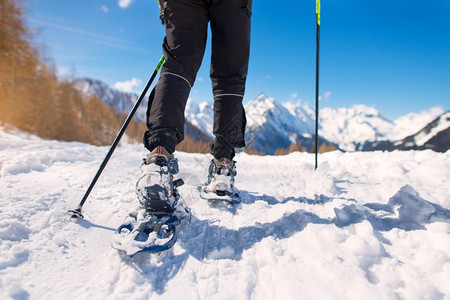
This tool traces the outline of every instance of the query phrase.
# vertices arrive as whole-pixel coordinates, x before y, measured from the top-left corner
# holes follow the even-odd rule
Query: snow
[[[213,114],[214,116],[213,104],[208,102],[203,102],[199,104],[193,101],[189,98],[186,105],[185,114],[186,119],[190,121],[192,124],[201,130],[206,134],[212,138],[215,137],[212,135],[213,129]]]
[[[395,130],[392,130],[387,137],[387,139],[393,141],[400,140],[406,137],[417,133],[427,125],[439,116],[444,113],[443,107],[435,106],[417,113],[410,113],[399,118],[394,121],[395,125]]]
[[[132,259],[121,256],[110,246],[114,231],[138,204],[133,188],[139,174],[139,166],[146,153],[145,147],[134,145],[121,146],[115,152],[83,208],[84,220],[72,221],[65,212],[77,206],[109,147],[44,140],[18,132],[0,130],[0,299],[321,299],[450,299],[450,184],[450,152],[440,153],[426,151],[343,153],[337,151],[320,155],[318,171],[313,170],[314,156],[307,153],[293,153],[286,156],[252,156],[240,153],[236,158],[238,174],[235,180],[242,193],[242,203],[237,207],[213,206],[199,199],[195,185],[205,181],[210,155],[177,153],[182,176],[187,184],[179,190],[192,212],[192,222],[182,231],[179,240],[172,250],[162,255],[138,254]]]
[[[358,150],[358,146],[367,141],[376,141],[385,136],[394,129],[394,124],[382,116],[375,108],[362,105],[354,105],[349,108],[340,108],[336,109],[330,108],[323,108],[320,112],[320,127],[319,134],[328,140],[339,145],[342,150],[349,151],[353,151]]]
[[[438,106],[429,108],[418,113],[410,113],[392,121],[386,118],[376,108],[363,105],[354,105],[350,107],[337,108],[325,107],[320,109],[319,135],[329,141],[339,146],[340,150],[349,151],[360,150],[365,142],[383,141],[387,140],[399,143],[402,139],[415,134],[426,126],[444,112],[442,108]],[[249,141],[254,141],[256,136],[260,135],[264,137],[264,142],[258,139],[258,143],[276,145],[280,144],[280,140],[287,136],[291,143],[297,143],[300,136],[309,137],[314,134],[315,122],[315,114],[313,109],[309,107],[307,103],[280,102],[263,93],[245,105],[247,121],[246,134]],[[209,102],[198,104],[189,99],[186,108],[186,119],[205,133],[212,137],[213,117],[213,104]],[[268,154],[268,147],[264,146]]]
[[[306,134],[310,133],[314,133],[315,125],[315,113],[313,109],[306,103],[302,104],[301,101],[296,102],[296,103],[289,101],[281,104],[289,111],[290,115],[291,114],[297,119],[301,121],[303,124],[303,130]]]
[[[247,131],[251,131],[264,126],[278,129],[280,135],[290,134],[309,133],[313,132],[313,126],[314,122],[311,118],[309,114],[312,110],[305,111],[308,107],[307,105],[302,107],[300,103],[295,104],[290,102],[282,104],[279,104],[275,99],[270,97],[263,93],[261,93],[252,101],[246,104],[245,106],[247,122]],[[296,142],[295,139],[291,142]]]
[[[110,87],[105,83],[100,81],[87,78],[76,79],[76,85],[79,90],[86,96],[95,95],[100,99],[108,106],[115,109],[118,112],[128,115],[131,110],[135,104],[139,96],[133,93],[120,91],[118,89]],[[144,98],[142,104],[138,108],[134,116],[136,120],[142,122],[146,122],[146,114],[148,103],[148,98]]]
[[[362,105],[354,105],[348,108],[336,108],[326,107],[320,109],[319,132],[320,136],[337,145],[341,150],[348,151],[360,150],[361,146],[366,142],[382,141],[387,140],[400,144],[402,139],[415,134],[426,126],[444,112],[443,107],[435,106],[417,113],[410,113],[392,121],[384,117],[373,107]],[[315,111],[306,103],[286,101],[279,102],[261,92],[256,98],[245,105],[247,121],[247,137],[253,140],[256,135],[265,136],[266,140],[261,142],[275,145],[280,143],[280,137],[286,137],[292,143],[303,142],[301,137],[307,138],[314,134],[315,126]],[[84,78],[76,81],[78,89],[85,95],[96,95],[109,106],[122,113],[128,114],[136,101],[138,95],[117,90],[100,81]],[[186,119],[208,136],[213,138],[213,102],[198,103],[188,98],[185,113]],[[147,99],[146,98],[137,110],[135,117],[138,121],[145,122],[146,118]],[[271,153],[268,148],[263,149],[267,153]],[[277,134],[274,138],[270,132]]]
[[[434,125],[428,133],[426,130],[421,130],[415,138],[415,143],[420,146],[422,146],[426,144],[429,140],[440,132],[445,130],[450,127],[450,112],[441,115],[437,121],[435,127]]]

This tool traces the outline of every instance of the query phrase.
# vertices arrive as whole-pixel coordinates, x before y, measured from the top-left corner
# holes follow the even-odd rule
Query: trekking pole
[[[78,218],[83,219],[84,217],[81,212],[82,207],[84,204],[102,172],[109,160],[118,144],[125,131],[143,99],[160,69],[165,60],[164,56],[162,56],[147,84],[142,92],[140,96],[135,103],[132,109],[121,128],[114,141],[111,146],[111,147],[99,168],[96,174],[81,201],[76,209],[68,211],[72,218]]]
[[[315,98],[316,105],[315,114],[315,170],[317,169],[318,165],[318,144],[319,140],[318,137],[319,115],[319,52],[320,30],[320,0],[316,0],[316,75]]]

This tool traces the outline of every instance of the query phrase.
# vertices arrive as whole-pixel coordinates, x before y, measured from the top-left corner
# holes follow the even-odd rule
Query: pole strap
[[[161,21],[161,22],[164,26],[165,16],[165,11],[167,7],[167,0],[157,0],[160,9],[160,13],[159,17]]]

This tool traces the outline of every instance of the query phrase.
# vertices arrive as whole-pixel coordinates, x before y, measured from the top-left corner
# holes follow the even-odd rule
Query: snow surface
[[[126,145],[117,149],[83,209],[85,220],[71,221],[65,212],[77,206],[108,149],[79,143],[47,141],[18,132],[0,131],[0,299],[346,299],[450,299],[450,154],[430,151],[342,153],[337,151],[320,155],[318,171],[313,171],[314,155],[296,152],[286,156],[250,156],[242,153],[237,156],[237,186],[242,189],[242,203],[235,207],[212,206],[198,197],[195,186],[205,179],[210,155],[178,153],[181,174],[187,184],[180,188],[183,197],[192,210],[192,220],[171,252],[160,255],[138,254],[131,260],[119,255],[110,245],[114,231],[137,204],[134,189],[141,161],[146,153],[142,146]]]

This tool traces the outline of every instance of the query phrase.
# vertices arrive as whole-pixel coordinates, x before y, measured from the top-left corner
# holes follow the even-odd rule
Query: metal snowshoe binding
[[[225,158],[219,159],[215,158],[211,160],[209,168],[208,176],[208,180],[206,184],[202,189],[202,197],[209,200],[221,200],[232,203],[232,204],[240,202],[239,195],[239,191],[234,186],[235,177],[237,174],[235,165],[235,161]]]
[[[178,165],[178,160],[163,147],[157,147],[148,155],[141,167],[141,174],[136,185],[136,192],[140,203],[148,213],[165,214],[171,214],[174,210],[179,198],[179,195],[176,189],[177,187],[182,185],[183,183],[182,179],[180,179],[173,181],[173,175],[175,175],[179,172]]]
[[[175,244],[180,229],[190,221],[190,210],[179,201],[180,197],[176,187],[183,185],[183,181],[180,179],[174,181],[172,176],[178,173],[178,168],[177,159],[171,154],[161,147],[157,147],[148,155],[141,167],[141,174],[136,185],[136,192],[141,206],[137,211],[130,213],[123,224],[117,229],[112,242],[112,247],[131,256],[141,252],[147,252],[156,253],[170,249]]]

